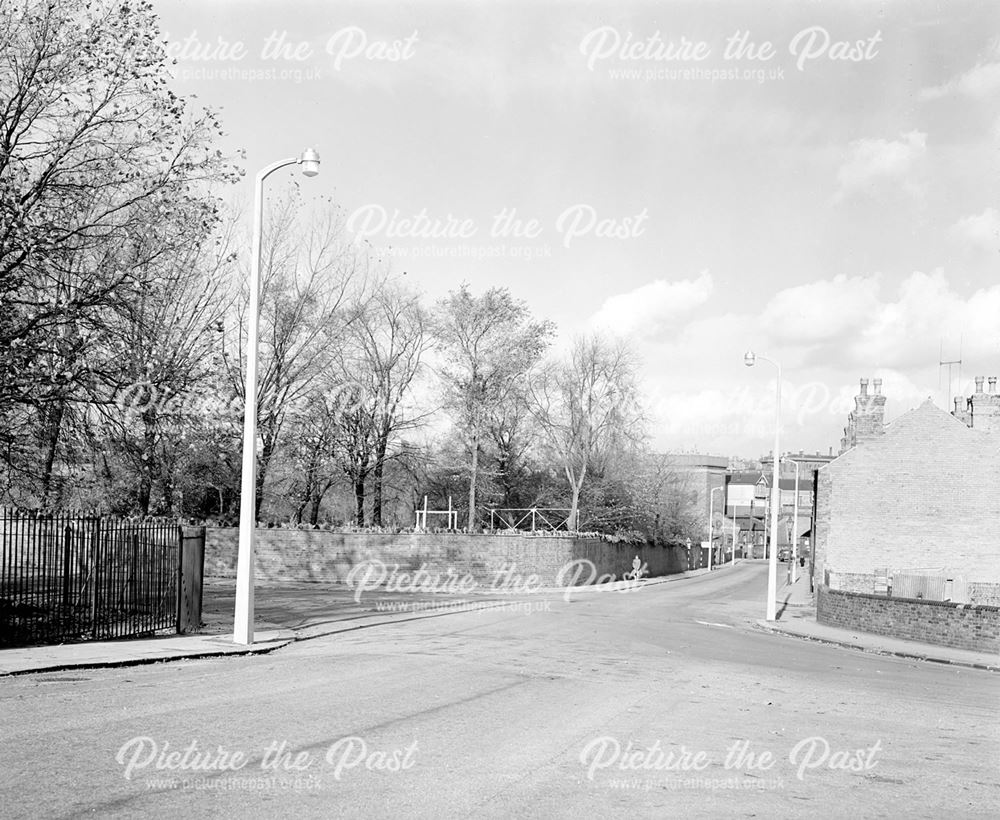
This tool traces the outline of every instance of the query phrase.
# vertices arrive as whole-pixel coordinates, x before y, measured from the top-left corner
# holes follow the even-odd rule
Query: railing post
[[[184,578],[184,531],[182,525],[177,525],[177,571],[176,594],[176,617],[175,630],[176,634],[181,634],[182,628],[182,613]]]
[[[98,593],[98,578],[101,523],[100,516],[95,522],[90,561],[89,578],[91,586],[90,597],[91,637],[96,640],[98,631],[97,623]]]
[[[63,563],[62,604],[64,611],[69,608],[71,592],[71,559],[72,537],[72,527],[68,522],[63,531]]]

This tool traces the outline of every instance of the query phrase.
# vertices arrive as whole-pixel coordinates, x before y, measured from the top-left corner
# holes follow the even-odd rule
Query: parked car
[[[784,547],[779,550],[778,556],[778,560],[782,562],[786,562],[791,560],[792,552],[790,547]]]

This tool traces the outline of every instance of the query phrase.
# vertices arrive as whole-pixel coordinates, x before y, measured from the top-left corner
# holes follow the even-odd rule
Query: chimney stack
[[[983,392],[984,376],[975,377],[976,391],[968,400],[967,407],[963,420],[971,427],[987,432],[1000,433],[1000,395],[996,391],[996,385],[997,377],[991,375],[988,380],[989,386],[989,392]]]
[[[874,379],[874,394],[869,394],[869,378],[860,378],[860,393],[855,398],[855,410],[848,415],[848,425],[845,429],[845,434],[841,441],[841,452],[848,450],[862,441],[881,436],[884,431],[884,409],[887,397],[881,393],[882,379]]]

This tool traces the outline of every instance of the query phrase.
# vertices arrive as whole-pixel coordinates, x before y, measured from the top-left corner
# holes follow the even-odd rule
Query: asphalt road
[[[420,619],[298,642],[271,655],[178,662],[142,667],[29,675],[0,681],[0,816],[6,817],[852,817],[994,817],[999,800],[1000,734],[995,673],[872,655],[753,630],[748,623],[761,614],[766,567],[744,564],[716,573],[627,593],[599,592],[521,599],[511,608]]]

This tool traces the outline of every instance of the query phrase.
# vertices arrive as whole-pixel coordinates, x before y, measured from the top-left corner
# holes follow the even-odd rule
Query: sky
[[[781,451],[836,452],[861,377],[882,378],[889,421],[929,398],[951,410],[949,395],[970,394],[975,375],[1000,375],[1000,4],[993,2],[569,2],[397,2],[153,0],[174,59],[175,90],[222,111],[225,151],[246,151],[244,197],[249,201],[255,170],[313,146],[323,158],[320,176],[299,181],[304,197],[330,197],[342,208],[353,240],[368,243],[432,300],[468,282],[475,293],[499,285],[559,326],[558,350],[580,333],[627,335],[638,354],[653,446],[659,449],[755,457],[771,450],[775,421],[776,363],[781,363]],[[269,193],[293,183],[294,169],[268,178]],[[753,369],[742,363],[747,348],[761,356]]]

